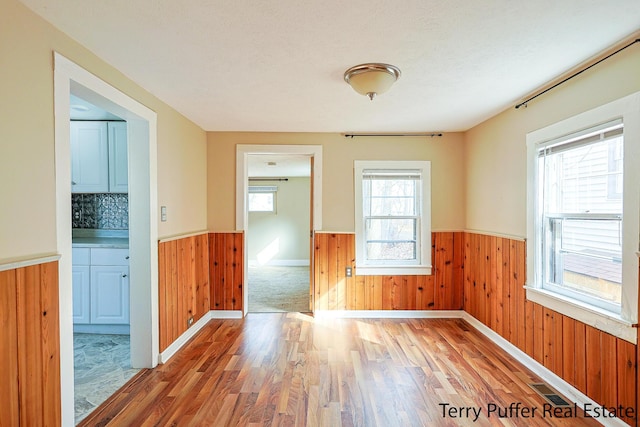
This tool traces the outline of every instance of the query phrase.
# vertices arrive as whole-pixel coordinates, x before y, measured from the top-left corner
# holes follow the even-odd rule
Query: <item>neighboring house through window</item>
[[[532,133],[527,136],[529,173],[528,190],[528,298],[569,316],[631,341],[637,336],[631,325],[637,322],[638,259],[635,253],[638,249],[638,166],[631,161],[638,158],[640,116],[637,115],[639,95],[634,95]]]
[[[355,161],[355,185],[356,259],[356,274],[361,275],[388,274],[400,275],[421,274],[431,274],[430,182],[430,161]]]

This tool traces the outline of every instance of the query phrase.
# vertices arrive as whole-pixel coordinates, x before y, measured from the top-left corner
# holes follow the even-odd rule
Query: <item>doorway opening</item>
[[[61,409],[61,425],[74,425],[74,381],[72,251],[71,142],[70,109],[72,96],[86,101],[126,121],[128,168],[129,215],[128,219],[130,260],[128,276],[132,285],[129,290],[131,348],[130,352],[131,365],[136,368],[155,367],[158,362],[158,302],[157,287],[158,279],[157,240],[157,159],[156,114],[147,108],[61,55],[54,53],[55,158],[56,168],[56,226],[57,248],[60,255],[59,270]]]
[[[311,222],[311,157],[303,155],[260,155],[254,154],[248,156],[248,227],[245,233],[247,241],[248,273],[247,277],[249,312],[310,312],[310,254],[309,232],[312,228]]]
[[[313,231],[322,229],[322,147],[317,145],[241,145],[236,146],[236,203],[236,229],[244,232],[244,282],[243,309],[245,315],[251,311],[296,311],[311,312],[313,307]],[[291,281],[295,284],[297,305],[269,303],[268,307],[256,306],[258,294],[273,294],[275,290],[282,290],[282,280],[269,278],[278,275],[278,267],[291,267],[285,271],[297,277]],[[298,164],[304,172],[293,173],[282,170],[276,173],[278,161],[285,164]],[[299,221],[276,216],[284,206],[289,217],[303,214]],[[250,203],[259,209],[263,212],[250,212]],[[261,292],[260,283],[255,282],[256,278],[262,281],[266,291]],[[306,291],[306,296],[301,294],[300,284]],[[277,193],[283,190],[287,192],[287,196]]]
[[[74,411],[76,424],[81,421],[136,374],[139,370],[131,367],[129,279],[129,209],[127,135],[127,121],[83,99],[71,94],[70,99],[71,162],[72,176],[71,186],[73,330],[74,358]]]

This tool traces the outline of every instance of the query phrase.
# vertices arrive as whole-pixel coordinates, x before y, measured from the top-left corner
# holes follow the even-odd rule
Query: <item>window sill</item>
[[[405,266],[394,265],[392,266],[356,266],[355,271],[355,275],[361,276],[374,275],[388,276],[407,275],[432,275],[432,266],[421,266],[417,265]]]
[[[529,286],[525,286],[527,299],[600,330],[627,341],[636,344],[637,342],[637,331],[632,323],[621,318],[618,314],[605,311],[559,295],[551,292]]]

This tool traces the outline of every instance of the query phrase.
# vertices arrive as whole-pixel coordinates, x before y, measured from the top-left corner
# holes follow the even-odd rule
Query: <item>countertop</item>
[[[115,248],[129,248],[129,238],[107,237],[79,237],[72,239],[72,247],[92,247]]]
[[[95,248],[99,247],[104,248],[129,248],[128,230],[75,230],[74,228],[72,235],[72,247],[82,247]]]

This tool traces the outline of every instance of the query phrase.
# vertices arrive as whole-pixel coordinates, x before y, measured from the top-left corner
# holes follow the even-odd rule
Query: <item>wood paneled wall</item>
[[[59,426],[61,422],[60,401],[60,347],[59,322],[58,266],[57,261],[0,272],[0,426]]]
[[[209,261],[209,245],[207,233],[159,243],[159,319],[160,351],[163,351],[183,333],[189,328],[188,319],[193,317],[193,323],[197,322],[202,316],[210,310]]]
[[[355,276],[355,233],[315,233],[314,258],[314,280],[315,284],[314,299],[315,310],[428,310],[461,309],[463,302],[463,274],[462,265],[464,249],[464,232],[433,232],[432,237],[432,263],[434,271],[432,275],[388,276]],[[353,277],[346,277],[346,266],[353,267]]]
[[[635,345],[527,300],[524,292],[526,255],[524,241],[465,232],[433,232],[432,237],[432,260],[434,271],[431,276],[355,276],[355,235],[351,233],[319,233],[314,238],[314,309],[319,310],[428,310],[463,309],[595,401],[606,406],[636,408],[637,360],[639,349]],[[208,234],[160,244],[161,349],[165,348],[186,330],[186,315],[192,312],[196,320],[207,310],[242,310],[243,296],[243,233],[230,232]],[[352,266],[354,273],[353,277],[346,277],[346,266]],[[636,420],[624,420],[631,424]]]
[[[243,242],[244,234],[240,232],[230,232],[228,233],[209,233],[209,244],[210,250],[209,269],[211,288],[211,310],[243,310]]]
[[[464,264],[464,310],[486,325],[550,370],[598,403],[611,407],[619,406],[636,408],[636,346],[564,315],[527,300],[525,296],[525,266],[526,258],[524,241],[471,233],[465,233]],[[629,424],[635,424],[635,420],[626,419]]]

